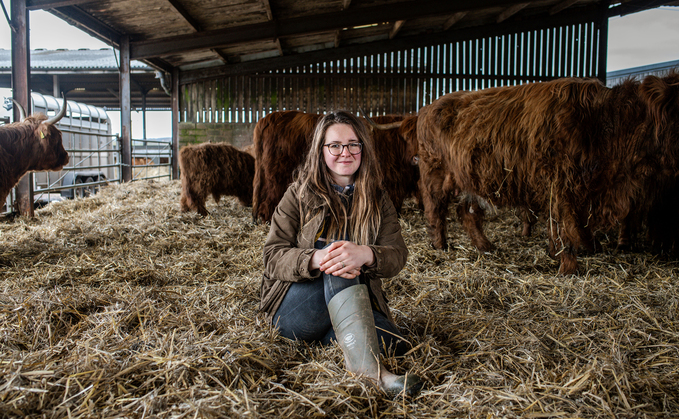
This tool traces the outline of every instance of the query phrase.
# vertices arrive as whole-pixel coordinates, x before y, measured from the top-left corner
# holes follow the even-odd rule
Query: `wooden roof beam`
[[[496,23],[500,23],[508,19],[529,5],[529,3],[521,3],[512,6],[503,11],[498,17]]]
[[[60,7],[71,6],[91,2],[91,0],[26,0],[26,10],[39,10],[56,8]]]
[[[268,20],[271,21],[273,20],[273,15],[269,0],[261,0],[266,12]]]
[[[84,12],[79,8],[74,6],[68,6],[50,9],[49,12],[70,24],[82,30],[92,36],[116,48],[120,49],[120,40],[123,34],[112,28],[88,14]]]
[[[277,38],[275,41],[276,46],[280,56],[283,56],[284,54],[280,40],[280,38]]]
[[[462,12],[459,12],[454,14],[445,22],[443,26],[443,30],[446,31],[456,24],[458,22],[468,14],[467,10]]]
[[[549,11],[550,15],[553,15],[562,11],[578,2],[580,0],[566,0],[553,6]]]
[[[196,21],[194,17],[190,15],[179,0],[167,0],[178,13],[193,27],[196,32],[202,32],[202,26]]]
[[[389,39],[393,39],[398,33],[406,21],[404,20],[400,20],[395,22],[391,30],[389,35]]]
[[[181,71],[179,83],[182,85],[199,81],[245,74],[250,74],[283,68],[287,68],[337,59],[354,57],[417,47],[424,44],[446,42],[453,42],[481,37],[502,35],[512,31],[520,31],[540,29],[551,25],[556,26],[580,22],[584,19],[594,18],[600,15],[600,8],[595,5],[574,10],[569,10],[551,17],[547,13],[529,21],[515,22],[510,21],[495,25],[491,28],[482,26],[449,31],[441,33],[427,34],[398,38],[394,40],[384,40],[366,44],[347,45],[340,48],[321,50],[255,61],[244,62],[223,66]]]
[[[325,32],[350,27],[436,15],[457,13],[457,12],[483,9],[491,7],[506,7],[516,4],[509,0],[478,0],[473,3],[459,0],[442,2],[437,0],[410,0],[397,3],[346,10],[338,12],[327,12],[316,15],[272,21],[202,32],[197,34],[190,34],[145,41],[131,42],[131,59],[139,59],[174,54],[190,50],[215,48],[229,45],[274,39],[278,37]]]
[[[339,48],[341,40],[341,30],[336,30],[334,34],[334,46],[335,48]]]
[[[343,0],[342,3],[342,10],[347,10],[349,7],[351,3],[351,0]]]

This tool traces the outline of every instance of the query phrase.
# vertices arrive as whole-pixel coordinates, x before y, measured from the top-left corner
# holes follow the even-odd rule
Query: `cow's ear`
[[[40,124],[40,125],[37,130],[38,132],[38,137],[42,140],[46,138],[46,137],[49,133],[45,131],[48,131],[44,125],[45,124]]]

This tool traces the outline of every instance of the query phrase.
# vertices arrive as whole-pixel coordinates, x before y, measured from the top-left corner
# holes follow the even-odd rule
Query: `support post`
[[[22,105],[28,114],[32,113],[29,82],[30,78],[30,67],[29,24],[29,13],[26,8],[26,0],[11,0],[12,46],[12,82],[13,98]],[[27,173],[20,180],[15,190],[17,209],[20,215],[34,217],[33,196],[33,173]],[[14,106],[14,120],[19,121],[19,113],[18,108]]]
[[[122,36],[120,43],[120,96],[121,112],[122,170],[121,177],[123,182],[128,182],[132,180],[131,122],[131,86],[130,63],[130,44],[128,36]]]
[[[59,75],[54,74],[56,75],[53,75],[53,95],[56,99],[61,97],[60,86],[60,79]]]
[[[179,146],[178,134],[179,112],[179,98],[180,94],[179,87],[179,72],[178,68],[174,68],[172,74],[172,82],[171,80],[172,89],[172,158],[171,162],[172,166],[172,179],[178,179],[179,177],[178,152]]]
[[[608,35],[609,19],[604,9],[600,15],[597,24],[599,36],[598,48],[597,73],[597,78],[605,85],[607,81],[607,65],[608,43]]]

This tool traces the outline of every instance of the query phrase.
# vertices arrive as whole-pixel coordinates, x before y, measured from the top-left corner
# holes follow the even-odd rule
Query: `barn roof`
[[[457,36],[473,28],[477,30],[505,25],[509,28],[519,28],[523,23],[569,18],[597,10],[603,15],[611,16],[631,13],[664,5],[679,5],[679,0],[624,0],[611,6],[609,1],[593,0],[478,0],[474,2],[455,0],[149,0],[26,0],[28,10],[44,9],[115,47],[129,39],[131,59],[138,60],[168,72],[178,69],[181,83],[235,74],[246,74],[383,51],[436,42],[449,36]]]
[[[119,52],[110,48],[96,50],[85,49],[71,50],[32,50],[30,55],[31,69],[31,90],[46,95],[55,95],[53,87],[55,82],[52,76],[57,76],[60,91],[68,94],[68,99],[110,109],[120,109],[119,88]],[[130,62],[131,80],[131,108],[140,109],[146,105],[146,109],[171,109],[171,96],[164,91],[156,74],[157,70],[143,62],[135,60]],[[9,88],[11,84],[12,61],[11,50],[0,49],[0,87]]]
[[[679,67],[679,60],[673,60],[664,62],[618,70],[607,73],[607,86],[613,86],[617,84],[630,77],[635,77],[639,79],[643,78],[648,75],[664,76],[671,70]]]
[[[119,55],[118,51],[111,48],[104,48],[99,50],[85,49],[70,50],[66,49],[51,50],[43,49],[31,50],[31,72],[52,71],[64,70],[67,71],[88,70],[107,71],[119,72]],[[11,69],[11,50],[0,49],[0,72],[4,72]],[[135,60],[130,62],[130,67],[132,72],[154,72],[155,69],[140,61]]]

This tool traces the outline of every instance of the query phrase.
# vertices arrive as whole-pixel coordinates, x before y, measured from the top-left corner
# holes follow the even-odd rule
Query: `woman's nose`
[[[343,145],[341,155],[345,157],[350,156],[351,154],[349,151],[349,146],[347,145]]]

